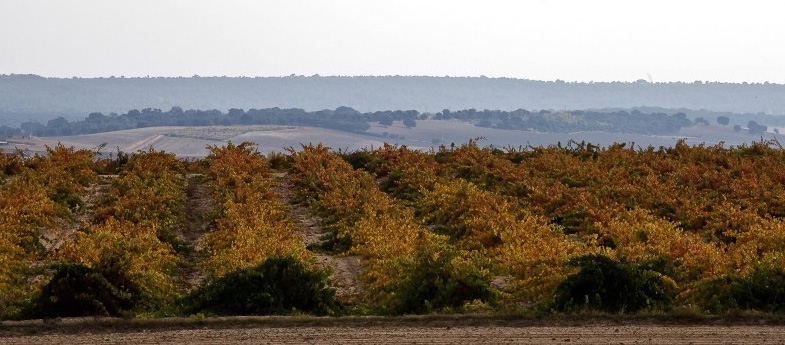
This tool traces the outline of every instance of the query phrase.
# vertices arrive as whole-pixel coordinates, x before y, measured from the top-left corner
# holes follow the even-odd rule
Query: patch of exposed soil
[[[210,198],[208,189],[203,176],[199,174],[192,174],[187,177],[186,199],[187,197],[186,208],[186,227],[179,234],[183,240],[189,243],[194,243],[210,230],[207,218],[213,206]]]
[[[360,273],[364,270],[363,266],[364,264],[362,258],[358,256],[335,256],[319,253],[314,253],[315,260],[325,267],[331,267],[333,270],[333,284],[336,289],[336,296],[342,301],[351,303],[359,301],[364,292],[363,286],[359,279]]]
[[[184,228],[178,230],[177,236],[188,248],[184,254],[182,269],[184,281],[187,288],[190,288],[199,285],[204,278],[203,273],[193,264],[199,261],[197,255],[199,249],[196,244],[200,238],[209,232],[208,216],[213,207],[206,184],[202,175],[196,174],[187,175],[186,202],[186,224]]]
[[[299,324],[261,324],[232,327],[199,327],[194,325],[180,329],[160,329],[102,330],[87,326],[79,332],[28,334],[5,334],[0,328],[0,342],[7,344],[239,344],[472,344],[728,344],[780,344],[785,342],[785,327],[761,325],[679,325],[635,323],[629,324],[607,323],[591,323],[574,325],[542,324],[483,322],[430,322],[426,318],[420,322],[385,322],[381,324],[337,321],[332,324],[317,325]]]
[[[53,250],[58,248],[66,241],[73,236],[75,231],[86,224],[90,224],[97,208],[101,206],[106,200],[111,183],[118,176],[114,175],[100,175],[98,182],[87,187],[84,195],[80,197],[82,205],[71,211],[74,219],[59,219],[53,226],[41,229],[41,243],[47,251]]]
[[[338,256],[322,253],[312,253],[318,264],[324,267],[331,267],[333,271],[333,284],[336,289],[336,296],[346,302],[355,302],[363,293],[363,286],[358,277],[363,269],[362,259],[358,256]],[[294,194],[291,183],[286,173],[274,173],[277,183],[275,187],[275,191],[281,203],[288,206],[290,216],[298,225],[298,231],[306,246],[317,245],[321,244],[324,231],[319,220],[310,209],[298,203],[293,203]]]

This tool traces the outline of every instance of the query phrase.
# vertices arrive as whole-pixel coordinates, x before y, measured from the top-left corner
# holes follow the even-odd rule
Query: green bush
[[[291,170],[292,166],[292,161],[290,156],[280,152],[272,152],[268,154],[267,159],[269,163],[271,169],[279,171],[287,171]]]
[[[604,255],[588,255],[572,259],[569,265],[580,266],[580,271],[570,276],[557,287],[553,304],[555,310],[568,312],[583,309],[590,309],[608,312],[634,312],[645,308],[666,307],[671,304],[675,293],[673,287],[664,280],[662,274],[643,265],[637,265],[623,261],[614,261]]]
[[[373,151],[363,150],[358,150],[351,153],[347,152],[341,155],[344,160],[352,166],[352,168],[356,170],[359,169],[366,171],[370,173],[375,174],[377,170],[381,164],[383,159],[377,155]]]
[[[33,302],[30,310],[24,313],[27,316],[38,318],[71,317],[80,316],[126,316],[132,314],[134,308],[140,301],[139,289],[126,277],[123,265],[117,261],[102,264],[92,269],[80,263],[66,263],[55,266],[55,273],[52,278],[43,288],[40,295]]]
[[[785,310],[785,269],[768,265],[757,265],[745,278],[732,275],[714,279],[702,283],[697,287],[694,300],[697,304],[702,305],[711,312],[717,312],[730,309],[751,309],[772,312],[777,312]]]
[[[335,290],[329,287],[331,273],[325,270],[310,269],[291,256],[281,258],[269,258],[259,265],[246,269],[237,270],[217,279],[210,281],[193,292],[185,301],[186,311],[191,314],[200,313],[208,313],[220,315],[255,315],[290,314],[297,311],[324,315],[338,312],[339,306],[335,298]]]
[[[481,256],[475,252],[461,251],[452,247],[440,247],[438,251],[426,248],[420,250],[414,259],[404,264],[404,273],[405,277],[397,281],[391,294],[393,300],[388,307],[388,311],[397,314],[422,313],[454,309],[463,307],[466,303],[478,300],[493,303],[498,302],[498,293],[490,287],[492,277],[485,261]]]
[[[739,307],[747,309],[755,309],[767,311],[780,311],[785,310],[785,270],[780,267],[757,266],[747,277],[737,284],[734,284],[727,290]]]

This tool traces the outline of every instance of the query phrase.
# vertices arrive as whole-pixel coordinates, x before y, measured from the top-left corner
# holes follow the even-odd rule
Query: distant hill
[[[302,76],[251,78],[221,77],[157,78],[45,78],[33,75],[0,75],[0,124],[16,126],[25,121],[34,120],[43,121],[61,116],[69,120],[82,120],[90,112],[122,113],[132,109],[149,108],[167,110],[174,106],[190,109],[217,109],[223,111],[233,108],[299,108],[310,111],[348,106],[362,112],[382,110],[417,110],[421,112],[438,112],[444,109],[496,109],[500,110],[583,109],[653,107],[669,109],[703,109],[715,112],[785,114],[785,84],[684,83],[615,82],[603,83],[583,83],[551,82],[503,78],[399,76],[326,77]]]

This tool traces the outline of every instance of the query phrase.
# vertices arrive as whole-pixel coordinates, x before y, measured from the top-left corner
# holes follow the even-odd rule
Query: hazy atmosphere
[[[678,142],[738,145],[776,136],[785,125],[785,45],[780,36],[785,27],[776,1],[717,1],[713,3],[673,1],[403,1],[373,2],[354,0],[324,1],[17,1],[0,2],[0,136],[32,139],[12,144],[40,153],[49,144],[64,140],[78,147],[92,147],[104,141],[111,147],[134,150],[161,145],[181,156],[206,155],[205,143],[189,144],[188,140],[204,140],[203,135],[180,135],[182,126],[283,126],[288,139],[256,141],[266,152],[306,140],[328,142],[332,147],[360,148],[388,142],[422,148],[484,136],[490,145],[554,144],[572,139],[606,145],[616,141],[636,142],[640,145],[672,145]],[[262,137],[231,129],[215,139],[215,143]],[[127,141],[112,140],[120,130],[132,130]],[[177,126],[171,130],[149,132],[147,128]],[[321,137],[309,137],[316,128]]]
[[[115,1],[3,0],[0,4],[0,74],[36,74],[47,77],[236,76],[337,75],[401,75],[510,77],[536,80],[595,81],[683,81],[762,82],[785,83],[785,45],[781,36],[785,29],[780,1],[588,1],[548,0],[526,1],[375,1],[350,0],[324,1],[251,1],[157,0]]]
[[[597,0],[476,1],[262,0],[0,0],[0,344],[118,343],[133,344],[408,344],[649,344],[785,343],[785,112],[785,15],[783,1]]]

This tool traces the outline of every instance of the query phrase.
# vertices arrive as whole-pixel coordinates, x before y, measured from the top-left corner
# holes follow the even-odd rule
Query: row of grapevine
[[[717,281],[743,281],[762,269],[784,272],[780,205],[785,194],[781,168],[785,155],[781,149],[762,143],[735,148],[688,146],[681,142],[673,148],[634,150],[621,145],[602,148],[582,143],[571,143],[566,147],[554,146],[505,151],[480,147],[472,142],[456,148],[442,148],[437,152],[422,152],[392,147],[346,154],[346,161],[375,173],[382,188],[415,208],[422,222],[450,235],[464,246],[499,249],[516,241],[546,250],[527,251],[526,247],[506,248],[508,258],[520,258],[521,266],[507,259],[499,261],[524,281],[536,276],[537,258],[548,253],[550,248],[569,248],[556,251],[552,261],[542,267],[542,272],[552,272],[551,283],[564,280],[563,269],[575,270],[568,262],[580,255],[598,253],[616,260],[650,265],[654,262],[664,262],[656,273],[673,288],[681,303],[694,303],[710,309],[717,305]],[[554,236],[539,236],[551,242],[539,242],[531,237],[550,232]],[[721,302],[733,306],[741,303],[732,300]]]
[[[57,216],[56,205],[47,195],[45,188],[33,180],[30,172],[25,171],[18,175],[6,176],[6,180],[0,188],[0,263],[0,315],[11,313],[11,305],[28,295],[34,287],[28,283],[29,276],[33,273],[32,264],[42,256],[41,235],[40,228],[53,225]]]
[[[305,146],[302,151],[293,154],[293,182],[297,186],[299,195],[321,215],[336,239],[337,244],[343,247],[346,253],[360,255],[368,261],[364,278],[369,295],[375,306],[386,312],[417,312],[448,307],[460,307],[463,303],[476,299],[493,299],[493,294],[489,287],[490,273],[487,261],[479,253],[460,249],[450,244],[446,236],[435,234],[417,222],[411,209],[401,204],[378,189],[373,178],[368,173],[357,170],[323,146]]]
[[[209,146],[210,153],[205,160],[205,173],[214,209],[212,215],[212,229],[197,242],[203,258],[199,265],[206,275],[206,280],[189,294],[184,311],[192,313],[206,313],[224,315],[251,314],[289,314],[295,312],[306,312],[318,314],[336,314],[340,309],[331,284],[330,271],[320,268],[307,250],[302,238],[297,234],[298,227],[289,215],[288,206],[281,203],[277,182],[271,174],[268,160],[255,151],[252,144],[247,142],[236,145],[230,143],[223,147]]]
[[[249,142],[236,145],[230,143],[223,147],[209,146],[210,153],[206,159],[207,167],[207,176],[213,203],[216,207],[214,214],[214,229],[202,238],[199,245],[202,249],[204,256],[202,266],[208,277],[220,277],[230,272],[259,265],[271,257],[293,257],[304,263],[310,262],[302,239],[297,236],[295,223],[288,215],[285,206],[280,203],[273,188],[275,184],[267,160],[255,150]]]
[[[24,161],[20,155],[8,155],[0,151],[0,263],[0,316],[16,312],[19,303],[35,294],[40,287],[40,282],[33,278],[41,273],[43,265],[47,258],[50,240],[44,236],[43,230],[73,221],[74,215],[82,204],[81,199],[85,195],[87,186],[97,180],[97,176],[93,170],[93,152],[85,150],[77,150],[59,145],[53,148],[47,147],[47,154],[34,156]]]
[[[670,148],[636,148],[618,144],[603,148],[583,143],[501,150],[470,144],[424,152],[393,146],[338,155],[319,145],[275,157],[277,165],[286,166],[298,199],[310,206],[331,235],[325,250],[363,257],[368,306],[380,312],[403,313],[459,308],[472,301],[495,302],[500,295],[517,302],[565,311],[586,307],[612,311],[692,305],[711,312],[730,308],[785,309],[779,296],[785,282],[785,154],[776,142],[733,147],[678,144]],[[191,294],[182,280],[185,255],[192,254],[179,235],[186,227],[186,163],[169,154],[151,150],[108,161],[96,160],[93,152],[56,145],[45,154],[27,158],[0,153],[0,313],[4,316],[20,312],[18,307],[27,301],[43,310],[56,310],[56,315],[111,314],[177,311],[178,297]],[[198,262],[193,263],[207,278],[193,300],[206,303],[249,293],[267,301],[249,313],[290,312],[292,307],[328,313],[336,311],[327,273],[319,270],[300,237],[287,205],[281,204],[270,163],[247,143],[209,148],[210,156],[189,166],[202,166],[213,207],[208,233],[196,243]],[[287,277],[291,269],[303,274],[289,283],[318,287],[303,293],[323,296],[309,306],[271,305],[289,297],[253,294],[265,275]],[[96,190],[101,181],[111,181],[102,200],[94,201]],[[192,312],[216,312],[197,302]],[[118,170],[118,176],[97,176],[96,171]],[[230,292],[241,285],[247,292]],[[267,286],[272,291],[294,291]]]
[[[567,272],[563,264],[570,256],[586,252],[586,246],[571,240],[563,234],[560,227],[549,224],[542,216],[533,214],[511,199],[480,188],[472,182],[454,178],[459,174],[448,170],[433,153],[416,151],[388,145],[373,152],[358,152],[347,156],[349,161],[356,162],[358,157],[365,157],[360,161],[376,163],[364,165],[380,179],[380,186],[389,193],[402,199],[416,211],[418,221],[428,226],[433,232],[448,235],[453,243],[464,250],[478,253],[491,260],[497,274],[511,275],[513,286],[506,288],[517,297],[532,302],[547,297],[564,278]]]
[[[61,264],[59,271],[69,271],[81,266],[85,272],[96,272],[111,285],[110,291],[120,290],[115,294],[117,299],[128,299],[127,303],[116,310],[108,308],[113,301],[98,300],[93,303],[101,304],[99,310],[76,310],[72,313],[102,313],[115,314],[123,312],[159,311],[172,301],[172,297],[183,291],[178,281],[178,268],[179,258],[173,245],[177,242],[175,231],[184,224],[185,188],[184,166],[174,155],[151,150],[132,155],[117,177],[112,180],[106,199],[94,212],[93,220],[60,247],[52,256]],[[60,281],[67,277],[56,274],[50,285],[59,284],[58,289],[46,292],[56,294],[73,293],[62,288],[69,283],[78,284],[80,282]]]

